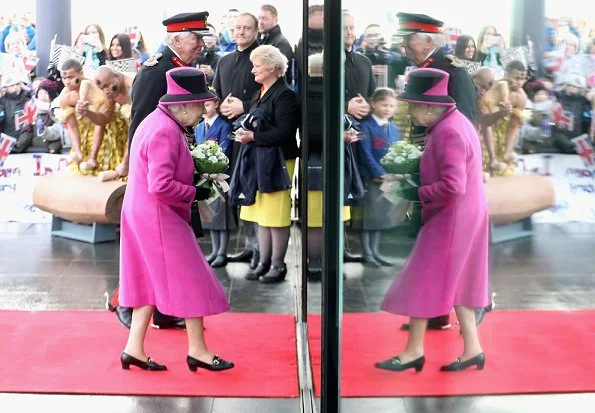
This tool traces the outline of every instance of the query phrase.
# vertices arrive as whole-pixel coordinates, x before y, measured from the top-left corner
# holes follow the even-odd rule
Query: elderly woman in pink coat
[[[409,111],[416,124],[429,127],[425,147],[420,164],[420,188],[408,188],[418,194],[422,207],[422,227],[411,254],[402,271],[388,290],[381,305],[382,310],[411,317],[407,346],[398,355],[377,363],[375,367],[395,371],[414,369],[421,372],[425,363],[424,350],[424,338],[428,319],[449,313],[454,306],[462,331],[464,342],[463,354],[454,362],[442,367],[442,371],[457,371],[473,366],[483,370],[485,357],[478,339],[474,309],[486,306],[488,277],[488,216],[483,181],[480,141],[475,128],[466,117],[457,110],[454,101],[447,93],[449,75],[441,70],[426,68],[412,71],[409,76],[406,91],[398,98],[409,103]]]
[[[199,368],[216,371],[232,368],[234,364],[211,353],[204,340],[203,317],[229,311],[229,305],[224,291],[196,242],[196,238],[190,225],[192,202],[205,196],[194,185],[194,163],[187,145],[186,127],[196,125],[204,112],[204,101],[216,101],[216,96],[208,92],[204,73],[195,68],[180,67],[166,72],[167,94],[162,97],[158,106],[139,126],[132,141],[130,153],[130,171],[122,209],[121,223],[120,304],[134,309],[128,341],[121,357],[122,369],[128,369],[132,365],[147,370],[166,370],[166,366],[156,363],[144,353],[144,341],[149,321],[156,305],[163,314],[185,318],[189,345],[187,359],[189,369],[195,372]]]

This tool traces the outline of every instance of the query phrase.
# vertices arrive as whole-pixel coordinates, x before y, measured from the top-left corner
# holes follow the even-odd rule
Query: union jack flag
[[[575,146],[578,155],[582,158],[584,163],[586,167],[591,168],[595,166],[595,152],[587,134],[584,134],[576,138],[572,139],[572,141]]]
[[[22,56],[23,64],[27,72],[28,73],[32,71],[35,67],[39,61],[39,58],[35,56]]]
[[[569,111],[565,111],[560,103],[554,109],[552,118],[555,124],[561,129],[565,129],[572,132],[574,128],[574,115]]]
[[[140,39],[139,31],[138,26],[130,26],[125,29],[124,33],[128,35],[130,39],[132,49],[136,48]]]
[[[0,167],[3,166],[6,159],[10,153],[12,148],[16,143],[16,139],[5,134],[1,132],[0,137]]]
[[[461,34],[461,30],[457,28],[449,27],[446,28],[442,30],[445,37],[445,47],[450,53],[454,52],[456,44],[458,38]]]
[[[15,129],[19,130],[33,124],[35,120],[37,113],[37,106],[35,101],[36,100],[32,99],[26,103],[23,110],[15,113]]]

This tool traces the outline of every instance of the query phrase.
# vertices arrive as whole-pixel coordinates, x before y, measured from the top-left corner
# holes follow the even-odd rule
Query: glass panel
[[[587,77],[593,73],[589,58],[572,57],[591,42],[587,16],[573,19],[568,25],[558,19],[553,30],[566,41],[550,44],[554,52],[563,46],[562,59],[545,61],[556,73],[545,75],[538,52],[543,48],[545,23],[543,3],[529,7],[523,2],[505,1],[487,5],[482,18],[472,19],[460,10],[477,10],[477,2],[465,1],[452,5],[418,4],[413,11],[441,20],[443,24],[421,15],[397,17],[398,11],[412,11],[407,1],[394,2],[388,7],[377,1],[362,2],[344,0],[343,5],[354,18],[355,45],[369,61],[359,59],[367,74],[350,75],[350,54],[346,60],[346,102],[355,96],[351,84],[364,83],[358,92],[368,100],[373,117],[362,118],[360,140],[352,145],[365,192],[360,204],[351,208],[351,220],[347,227],[345,251],[361,255],[361,263],[346,255],[343,298],[341,382],[343,405],[356,406],[355,398],[455,395],[452,411],[466,409],[468,399],[460,397],[474,389],[478,396],[499,393],[501,389],[518,393],[548,392],[540,380],[519,382],[495,378],[501,368],[515,372],[519,363],[531,362],[533,371],[542,372],[543,346],[554,354],[567,348],[558,341],[542,344],[550,324],[585,313],[561,311],[592,308],[593,281],[588,246],[593,234],[593,223],[592,154],[589,137],[573,142],[573,138],[592,131]],[[443,82],[410,76],[409,92],[413,105],[395,101],[391,91],[363,87],[370,76],[376,85],[402,92],[411,66],[447,69],[451,76]],[[440,404],[434,398],[402,402],[402,411]],[[424,153],[420,166],[411,161],[417,152],[392,145],[397,141],[415,145]],[[444,365],[453,371],[466,366],[484,371],[459,374],[438,373]],[[574,331],[562,329],[558,338],[586,336],[583,326]],[[547,376],[562,393],[572,391],[566,383]],[[437,32],[435,36],[399,34],[398,30]],[[570,95],[584,104],[571,116]],[[457,102],[456,112],[435,103],[449,103],[448,95]],[[549,111],[552,94],[565,110]],[[355,99],[345,110],[357,116]],[[511,311],[492,311],[496,300],[499,308]],[[551,80],[555,84],[551,95],[547,88]],[[483,402],[480,397],[471,399],[473,404]],[[577,47],[572,34],[583,42]],[[444,57],[455,52],[458,59]],[[424,76],[437,76],[426,70]],[[569,13],[569,4],[561,9]],[[396,405],[393,399],[385,407]]]

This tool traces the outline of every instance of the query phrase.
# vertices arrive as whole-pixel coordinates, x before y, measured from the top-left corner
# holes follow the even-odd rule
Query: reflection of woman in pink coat
[[[488,247],[488,215],[483,183],[481,146],[476,129],[456,108],[454,100],[447,95],[448,73],[435,69],[417,69],[410,73],[406,90],[398,99],[409,102],[409,110],[415,123],[429,128],[425,148],[420,165],[421,186],[416,190],[422,204],[423,225],[411,254],[401,273],[388,290],[381,306],[382,311],[411,316],[409,338],[405,350],[396,356],[376,364],[378,368],[399,371],[414,368],[420,372],[424,365],[424,337],[428,319],[446,314],[454,307],[461,326],[464,340],[464,353],[453,363],[441,369],[447,371],[458,371],[474,365],[481,370],[486,360],[478,340],[474,309],[487,305]]]
[[[129,178],[122,209],[121,224],[120,299],[121,306],[134,308],[128,342],[121,356],[122,368],[127,369],[134,365],[146,370],[166,370],[165,366],[155,363],[144,353],[144,341],[149,321],[156,305],[163,314],[185,318],[189,344],[187,362],[190,370],[195,371],[198,367],[216,371],[232,368],[234,364],[213,355],[206,346],[203,329],[203,317],[229,311],[229,304],[223,289],[206,260],[189,225],[192,203],[202,195],[193,184],[194,163],[189,151],[185,134],[186,126],[195,126],[204,112],[204,102],[217,100],[215,96],[208,92],[204,74],[196,68],[176,68],[166,72],[167,92],[160,100],[159,106],[139,125],[131,145]]]

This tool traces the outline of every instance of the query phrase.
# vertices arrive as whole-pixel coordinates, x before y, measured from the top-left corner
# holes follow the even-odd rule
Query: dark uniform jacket
[[[439,69],[449,73],[448,95],[454,99],[458,110],[476,126],[476,92],[474,84],[471,77],[465,68],[457,65],[455,60],[448,57],[441,49],[438,49],[419,67]],[[410,139],[415,143],[423,146],[427,127],[412,125]]]
[[[142,120],[152,112],[156,108],[160,98],[167,93],[167,86],[165,73],[169,70],[178,67],[172,60],[176,55],[167,45],[163,50],[156,64],[151,65],[157,57],[153,57],[146,61],[137,74],[133,82],[131,95],[132,99],[131,120],[129,130],[129,141],[130,143],[136,130]]]
[[[251,73],[253,66],[250,60],[250,54],[259,44],[255,41],[251,46],[241,52],[237,50],[224,56],[219,60],[213,81],[213,87],[220,98],[225,99],[230,93],[235,97],[241,100],[244,105],[244,113],[249,113],[250,101],[255,92],[260,90],[260,85],[254,79],[254,75]]]
[[[367,99],[371,97],[376,87],[375,80],[373,74],[370,60],[362,54],[351,51],[346,51],[345,70],[345,109],[347,109],[347,102],[358,95],[358,93]]]
[[[293,77],[292,62],[294,55],[292,46],[282,33],[279,24],[267,32],[258,35],[258,41],[259,45],[271,45],[277,48],[287,57],[288,63],[288,69],[286,73],[286,80],[290,85]]]
[[[474,84],[471,77],[465,68],[456,65],[442,50],[438,49],[428,59],[429,63],[426,67],[442,70],[449,73],[448,95],[454,99],[458,110],[470,120],[476,126],[476,93]]]
[[[212,85],[214,77],[218,63],[222,56],[219,48],[215,46],[214,48],[210,49],[205,48],[201,53],[198,58],[196,62],[196,66],[198,67],[201,65],[210,65],[213,71],[213,74],[207,76],[207,84]]]

